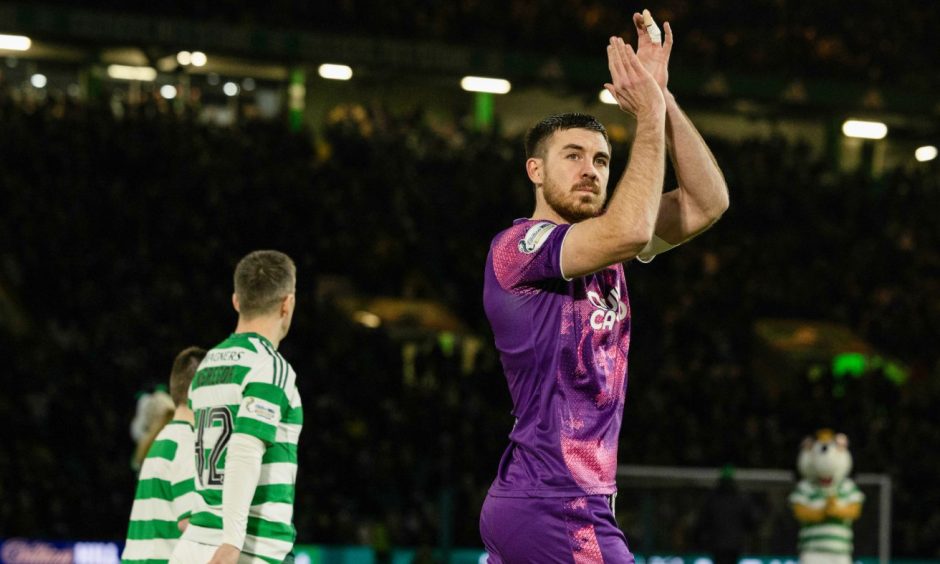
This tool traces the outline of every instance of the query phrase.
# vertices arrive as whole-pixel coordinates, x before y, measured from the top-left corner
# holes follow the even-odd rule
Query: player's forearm
[[[666,92],[665,96],[666,102],[666,146],[676,174],[680,189],[684,191],[687,199],[697,207],[704,221],[711,223],[718,219],[729,207],[729,198],[728,189],[723,175],[713,155],[697,130],[678,105],[671,93]]]
[[[622,260],[631,258],[644,248],[652,236],[656,221],[662,189],[665,170],[665,129],[662,111],[658,110],[638,117],[636,135],[631,150],[629,163],[617,186],[603,219],[608,222],[617,239],[627,246],[627,255]]]
[[[241,433],[234,433],[227,447],[222,502],[223,533],[222,542],[233,546],[241,550],[246,536],[248,516],[251,504],[261,473],[261,462],[265,449],[264,442],[254,437]]]

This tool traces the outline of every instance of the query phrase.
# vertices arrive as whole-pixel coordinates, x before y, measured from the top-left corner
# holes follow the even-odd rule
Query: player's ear
[[[240,308],[239,301],[237,295],[238,294],[233,293],[232,296],[232,303],[235,310],[240,313]]]
[[[296,297],[295,293],[291,293],[286,295],[282,301],[280,311],[282,317],[289,316],[295,304]]]
[[[530,157],[526,162],[526,168],[529,179],[536,185],[541,185],[544,181],[544,159],[537,157]]]

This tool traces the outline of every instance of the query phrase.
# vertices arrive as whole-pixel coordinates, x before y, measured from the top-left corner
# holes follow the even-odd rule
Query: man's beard
[[[543,186],[543,194],[548,205],[561,217],[566,221],[573,224],[599,215],[603,206],[603,201],[597,208],[593,202],[583,202],[581,193],[574,193],[565,190],[548,180]],[[594,199],[599,196],[593,195]]]

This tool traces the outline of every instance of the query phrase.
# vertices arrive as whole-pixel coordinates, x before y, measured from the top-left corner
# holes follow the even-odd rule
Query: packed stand
[[[660,21],[670,21],[679,36],[674,59],[679,65],[712,72],[767,73],[788,78],[861,80],[884,86],[921,87],[937,86],[937,73],[923,72],[935,62],[929,46],[932,32],[940,26],[940,13],[932,0],[897,0],[890,5],[872,0],[810,2],[803,0],[759,0],[748,3],[745,10],[736,4],[719,0],[665,0],[647,6]],[[107,0],[82,1],[83,8],[282,30],[299,30],[366,37],[387,37],[408,40],[427,40],[497,49],[536,52],[556,56],[584,55],[597,58],[611,34],[633,34],[632,11],[644,8],[613,0],[512,0],[508,2],[483,2],[475,0],[429,4],[418,0],[408,0],[391,3],[348,0],[330,3],[275,0],[261,4],[243,1],[227,3],[224,9],[209,1],[115,4]],[[76,4],[62,0],[45,1],[72,8]]]

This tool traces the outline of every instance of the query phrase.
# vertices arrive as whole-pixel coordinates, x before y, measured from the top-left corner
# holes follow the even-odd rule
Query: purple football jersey
[[[485,268],[484,307],[493,331],[512,398],[516,423],[509,436],[510,443],[502,458],[489,494],[504,497],[557,497],[587,495],[614,494],[618,441],[625,399],[630,326],[630,311],[623,265],[618,264],[589,275],[566,281],[561,274],[561,247],[570,225],[521,218],[493,239]]]

